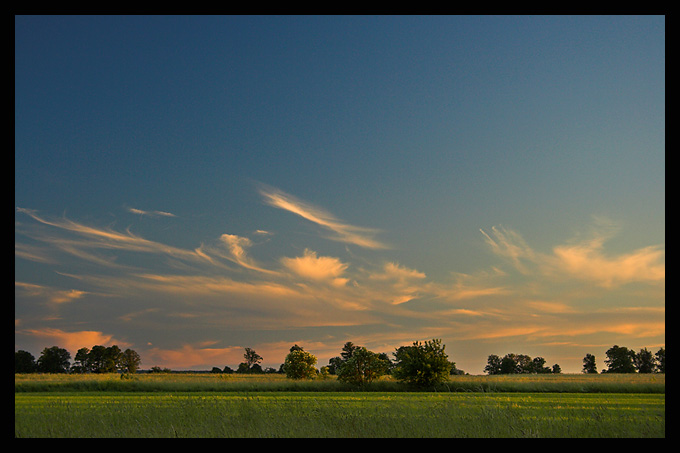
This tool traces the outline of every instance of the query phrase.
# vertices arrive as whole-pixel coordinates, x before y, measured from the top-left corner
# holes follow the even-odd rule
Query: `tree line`
[[[663,346],[654,354],[646,348],[642,348],[639,352],[615,345],[606,351],[606,356],[605,363],[608,367],[607,370],[602,370],[602,373],[665,373],[665,349]],[[583,360],[583,373],[592,374],[597,373],[595,356],[587,353]]]
[[[15,373],[31,373],[35,372],[46,373],[108,373],[119,372],[129,374],[136,373],[141,363],[141,357],[137,352],[129,348],[123,351],[116,345],[108,347],[96,345],[89,349],[85,347],[78,350],[75,356],[73,364],[70,363],[71,355],[67,350],[56,346],[44,349],[37,361],[29,352],[21,350],[15,352]]]
[[[285,373],[287,377],[294,379],[309,379],[335,375],[339,381],[359,385],[367,384],[384,375],[390,375],[403,382],[417,386],[428,386],[446,381],[450,375],[467,374],[450,361],[441,340],[435,339],[424,342],[415,342],[410,346],[403,346],[396,349],[392,359],[385,353],[377,353],[350,342],[345,343],[339,356],[331,358],[328,365],[317,369],[317,357],[297,345],[292,346],[279,369],[261,367],[262,357],[251,348],[245,348],[244,358],[235,371],[226,365],[223,370],[214,366],[211,372],[252,374],[265,373]],[[79,349],[71,366],[69,352],[56,346],[44,349],[37,361],[30,353],[22,350],[15,352],[15,373],[104,373],[117,372],[128,374],[138,371],[141,361],[139,354],[130,348],[122,352],[118,346],[97,346]],[[645,348],[638,352],[616,345],[606,351],[607,358],[605,362],[608,368],[601,373],[665,373],[665,348],[660,348],[655,355]],[[543,357],[532,358],[528,355],[510,353],[501,358],[493,354],[488,356],[487,365],[484,370],[488,375],[562,373],[558,363],[548,367]],[[583,373],[597,373],[595,356],[587,353],[583,360]],[[170,372],[171,370],[154,366],[149,372]]]
[[[615,345],[606,351],[605,363],[608,368],[601,373],[665,373],[665,348],[661,348],[654,354],[646,348],[641,349],[638,353],[625,347]],[[545,360],[541,357],[532,358],[526,355],[510,353],[501,358],[493,354],[488,357],[487,364],[484,370],[488,375],[509,374],[524,374],[561,373],[561,367],[555,363],[552,368],[545,366]],[[589,353],[583,359],[583,373],[590,374],[598,373],[596,363],[596,357]]]

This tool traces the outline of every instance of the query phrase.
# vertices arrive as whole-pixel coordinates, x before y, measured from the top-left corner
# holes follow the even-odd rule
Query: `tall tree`
[[[254,366],[253,365],[257,364],[263,360],[263,358],[252,349],[247,347],[248,348],[245,348],[244,358],[248,368],[252,368]]]
[[[71,371],[77,373],[86,373],[92,371],[90,363],[90,359],[89,355],[90,351],[87,347],[83,347],[78,350],[75,356]]]
[[[120,367],[122,372],[129,373],[136,373],[141,363],[141,358],[139,354],[135,351],[129,348],[122,352],[120,359]]]
[[[498,355],[492,354],[488,355],[487,364],[484,369],[485,372],[490,375],[494,375],[501,374],[501,359]]]
[[[647,374],[655,372],[656,365],[653,353],[645,348],[644,348],[639,351],[639,353],[635,354],[633,359],[635,367],[639,373]]]
[[[583,358],[583,368],[582,372],[588,374],[596,374],[597,372],[596,360],[595,356],[589,353]]]

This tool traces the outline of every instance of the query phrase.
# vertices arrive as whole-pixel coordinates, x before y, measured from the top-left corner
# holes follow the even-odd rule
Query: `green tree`
[[[635,353],[627,348],[616,345],[607,350],[606,353],[607,358],[604,363],[608,366],[607,373],[634,373],[635,371],[634,359]]]
[[[492,354],[487,357],[487,364],[484,369],[485,372],[490,375],[494,375],[501,374],[501,359],[498,355]]]
[[[346,342],[343,346],[341,354],[342,360],[345,362],[351,358],[354,352],[355,351],[361,347],[355,345],[351,342]]]
[[[647,350],[647,348],[643,348],[638,353],[634,355],[633,359],[635,367],[639,373],[647,374],[655,372],[656,365],[655,361],[654,356],[651,351]]]
[[[89,370],[94,373],[103,373],[106,365],[106,347],[101,345],[94,345],[87,355],[87,361]]]
[[[336,375],[344,362],[341,357],[334,357],[330,359],[329,358],[328,372],[332,375]]]
[[[425,343],[414,342],[412,346],[403,346],[397,349],[394,354],[395,358],[395,366],[393,370],[393,375],[400,381],[413,385],[421,387],[430,386],[448,380],[451,367],[448,357],[445,351],[445,346],[441,344],[441,340],[437,339],[423,342]]]
[[[30,353],[24,350],[15,351],[15,373],[32,373],[36,371],[37,367],[34,356]]]
[[[391,374],[392,371],[394,366],[387,353],[381,352],[383,353],[378,353],[378,358],[383,361],[386,369],[386,374]],[[453,365],[455,369],[455,364],[453,364]]]
[[[129,348],[120,354],[120,368],[122,372],[134,374],[138,370],[141,363],[141,358],[139,354],[135,351]]]
[[[532,373],[532,360],[528,355],[509,353],[502,358],[500,368],[500,374],[513,374]]]
[[[70,366],[70,353],[65,349],[55,346],[44,349],[37,361],[37,368],[39,372],[46,373],[68,373]]]
[[[255,364],[259,364],[263,359],[260,355],[256,353],[253,349],[249,348],[245,348],[244,359],[245,357],[245,363],[247,364],[248,368],[252,368]]]
[[[122,353],[120,349],[116,344],[106,348],[104,356],[104,371],[102,372],[110,373],[118,371],[120,368],[120,364]]]
[[[368,350],[364,347],[357,347],[353,349],[351,356],[341,365],[338,374],[338,380],[352,384],[359,385],[363,385],[371,382],[387,372],[387,363],[377,354]]]
[[[451,375],[464,375],[466,374],[464,370],[458,369],[455,362],[450,362],[451,369],[450,372]]]
[[[545,365],[546,361],[543,357],[535,357],[531,362],[530,371],[531,373],[538,374],[550,373],[551,369]]]
[[[74,362],[71,368],[71,372],[76,373],[87,373],[92,371],[89,361],[90,361],[89,355],[90,351],[87,347],[83,347],[78,350],[74,358]]]
[[[283,366],[283,370],[288,378],[295,379],[311,379],[316,377],[316,370],[315,366],[318,358],[296,345],[291,348],[289,353],[286,357]]]
[[[660,373],[665,373],[665,348],[661,347],[655,354],[655,355],[657,362],[657,371]]]
[[[583,368],[582,372],[584,373],[591,374],[597,374],[596,359],[594,355],[588,353],[583,359]]]

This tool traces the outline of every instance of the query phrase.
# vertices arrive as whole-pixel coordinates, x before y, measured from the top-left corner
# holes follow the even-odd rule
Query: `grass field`
[[[398,437],[665,437],[665,375],[657,375],[467,376],[452,377],[447,387],[413,392],[386,378],[368,390],[352,391],[334,380],[291,381],[280,375],[242,376],[199,374],[140,375],[131,380],[123,380],[116,375],[15,375],[15,437]]]

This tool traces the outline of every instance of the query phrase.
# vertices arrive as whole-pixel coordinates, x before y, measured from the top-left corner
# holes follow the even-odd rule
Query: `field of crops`
[[[113,375],[15,375],[15,437],[397,437],[665,437],[665,375],[456,376],[445,386],[418,392],[411,391],[388,379],[383,379],[367,390],[348,389],[335,380],[291,381],[280,375],[246,376],[199,374],[139,375],[129,380]]]

